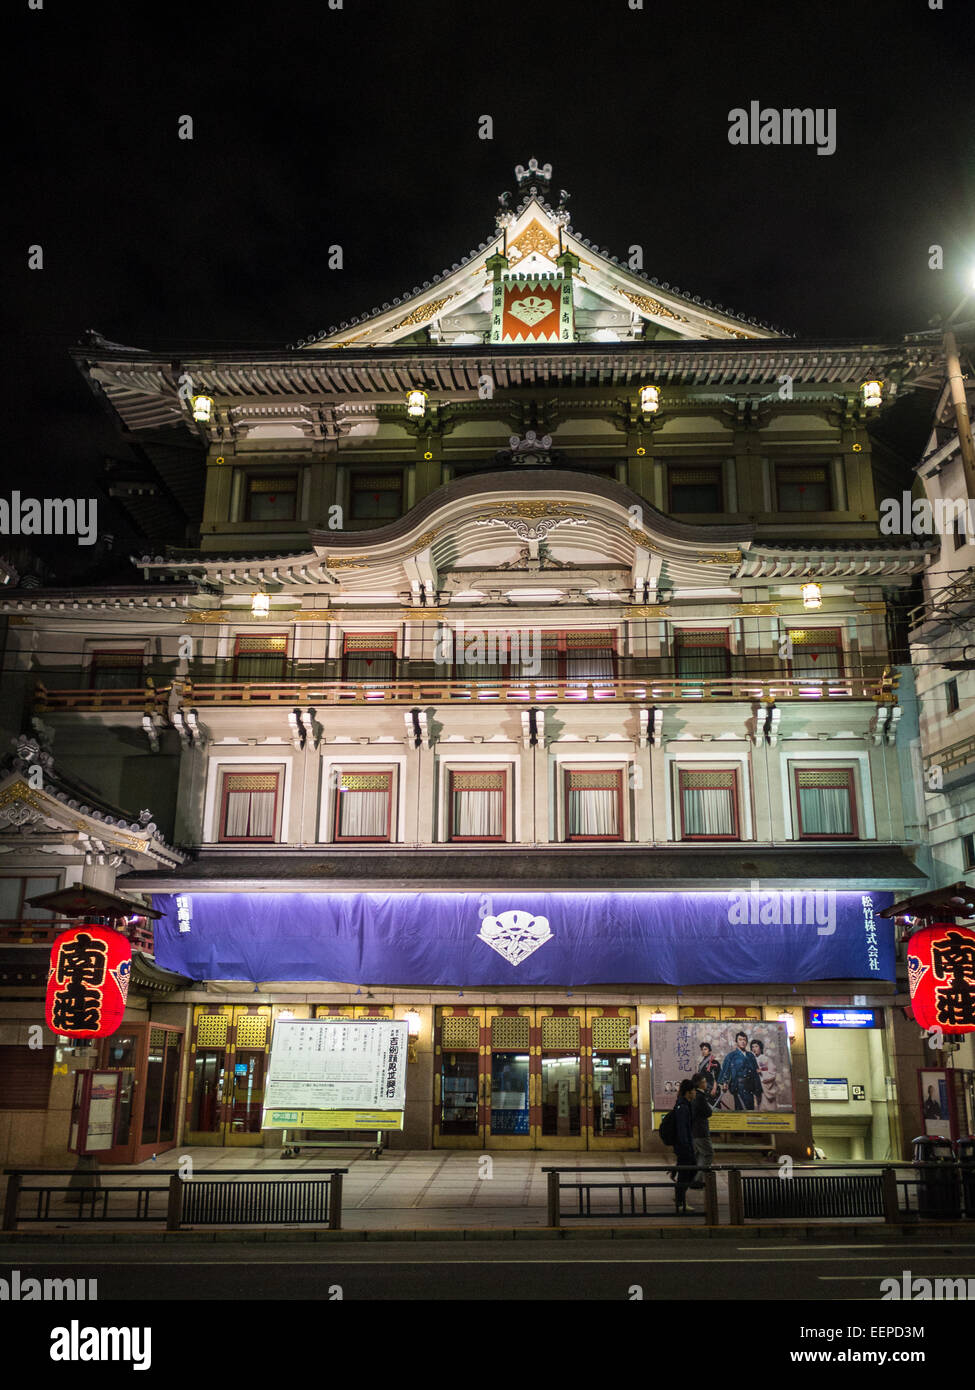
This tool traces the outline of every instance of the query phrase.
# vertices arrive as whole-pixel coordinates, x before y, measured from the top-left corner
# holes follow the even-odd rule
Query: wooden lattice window
[[[110,690],[119,689],[133,689],[143,686],[144,680],[145,650],[141,648],[124,650],[92,650],[89,671],[89,688]]]
[[[799,837],[805,839],[853,839],[858,837],[857,819],[852,770],[841,768],[817,768],[795,769],[795,779]]]
[[[449,776],[449,840],[454,841],[504,841],[506,837],[507,793],[507,773],[503,770],[480,770],[476,771],[450,771]]]
[[[336,842],[348,841],[361,842],[389,841],[391,834],[392,793],[392,771],[351,771],[339,775],[335,798],[334,838]]]
[[[396,675],[396,632],[377,633],[346,633],[343,642],[342,678],[346,680],[369,682],[394,680]]]
[[[739,839],[739,821],[737,787],[737,771],[733,769],[680,769],[679,774],[679,795],[682,839]]]
[[[241,634],[236,637],[234,650],[233,679],[237,681],[269,681],[282,679],[286,676],[288,644],[287,633],[267,633],[263,634]]]
[[[677,629],[674,633],[674,647],[676,658],[676,674],[682,679],[706,680],[727,677],[730,673],[729,629]]]
[[[252,772],[230,773],[223,774],[222,802],[220,824],[222,841],[274,842],[276,829],[279,780],[279,772],[261,773]]]
[[[587,840],[622,840],[623,834],[622,770],[600,770],[566,769],[565,774],[565,815],[566,839],[570,841]]]
[[[542,634],[541,668],[538,679],[599,681],[614,679],[616,672],[615,634],[609,630],[548,632]]]

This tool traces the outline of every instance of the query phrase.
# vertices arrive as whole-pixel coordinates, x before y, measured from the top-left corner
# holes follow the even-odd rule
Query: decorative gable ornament
[[[915,1019],[922,1029],[940,1029],[946,1033],[966,1033],[975,1031],[975,929],[949,922],[930,926],[912,935],[907,948],[907,965],[912,1007]]]
[[[130,942],[119,932],[101,925],[81,924],[59,935],[52,944],[45,1008],[46,1025],[56,1034],[73,1038],[84,1039],[113,1035],[121,1025],[126,1005],[132,959]]]
[[[553,937],[547,918],[523,910],[516,909],[483,918],[478,938],[498,953],[513,966],[517,966]]]

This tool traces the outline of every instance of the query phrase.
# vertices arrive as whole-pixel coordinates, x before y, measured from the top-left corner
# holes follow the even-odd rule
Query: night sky
[[[533,156],[554,166],[553,187],[569,189],[574,230],[621,257],[638,242],[648,275],[804,337],[883,338],[923,329],[958,302],[975,248],[970,0],[946,0],[940,12],[922,0],[713,3],[612,0],[560,4],[353,0],[264,6],[49,0],[36,12],[17,0],[7,65],[21,76],[19,130],[12,143],[12,232],[6,243],[8,460],[4,487],[79,494],[79,478],[128,453],[67,355],[90,327],[114,342],[186,355],[210,348],[275,348],[338,324],[440,272],[493,233],[497,193],[515,187],[513,166]],[[730,145],[728,112],[753,100],[765,107],[836,108],[837,150]],[[327,269],[327,247],[344,246],[344,270]],[[26,269],[31,244],[43,245],[44,270]],[[930,245],[944,246],[944,271],[927,268]],[[494,139],[478,139],[478,119],[493,116]],[[178,120],[193,116],[194,139],[178,139]]]

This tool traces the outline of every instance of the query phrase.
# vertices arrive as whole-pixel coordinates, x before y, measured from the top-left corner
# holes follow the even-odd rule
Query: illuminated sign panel
[[[845,1008],[808,1008],[807,1013],[807,1026],[813,1028],[873,1028],[882,1026],[882,1020],[878,1010]]]

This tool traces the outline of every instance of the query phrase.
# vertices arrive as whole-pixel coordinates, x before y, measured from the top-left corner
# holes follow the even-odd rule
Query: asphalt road
[[[596,1240],[511,1243],[495,1241],[351,1244],[329,1249],[314,1244],[188,1245],[186,1249],[106,1246],[53,1248],[26,1244],[2,1250],[0,1277],[9,1280],[15,1267],[22,1278],[97,1278],[97,1301],[157,1302],[161,1300],[319,1301],[590,1301],[725,1300],[880,1301],[881,1280],[910,1270],[914,1277],[967,1279],[975,1292],[975,1244],[841,1243],[723,1240],[633,1240],[622,1242]]]

